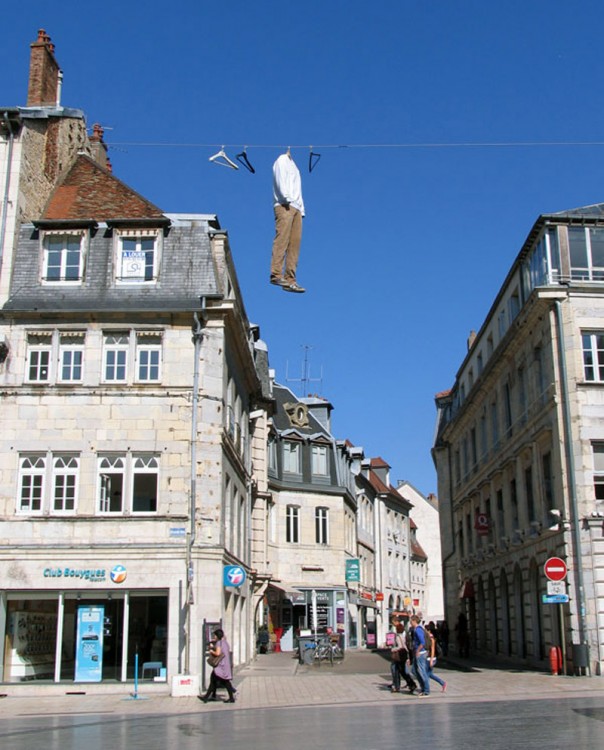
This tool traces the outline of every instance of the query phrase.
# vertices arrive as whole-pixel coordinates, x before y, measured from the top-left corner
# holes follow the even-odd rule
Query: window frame
[[[283,457],[283,473],[295,476],[301,476],[301,454],[302,454],[300,441],[284,439],[283,444],[283,449],[282,453]],[[292,464],[290,460],[295,455],[295,468],[291,468]],[[295,447],[295,451],[291,449]]]
[[[97,478],[96,511],[97,515],[118,517],[125,516],[153,516],[158,514],[160,482],[160,460],[158,454],[139,451],[123,453],[105,453],[98,456],[97,463]],[[155,476],[154,509],[145,508],[137,509],[137,479],[147,476]],[[115,495],[121,488],[119,507],[112,508],[111,497],[112,492],[111,481],[111,476],[120,477],[120,484],[115,487]]]
[[[159,275],[161,251],[161,233],[153,230],[137,230],[135,231],[124,231],[116,233],[115,267],[115,280],[118,285],[155,285],[159,279]],[[152,242],[152,249],[143,247],[146,242]],[[141,262],[142,262],[142,273],[136,273]],[[125,248],[126,243],[133,243],[134,247]],[[152,253],[152,262],[149,264],[148,253]],[[126,258],[127,253],[133,254]]]
[[[590,331],[581,331],[582,347],[583,374],[585,382],[594,383],[604,383],[604,331],[594,330]],[[592,370],[593,377],[589,377],[588,370]],[[601,339],[601,349],[598,343],[598,339]],[[587,339],[590,345],[586,347]],[[587,360],[591,357],[591,362]]]
[[[163,350],[161,333],[155,334],[151,334],[141,331],[135,331],[135,357],[134,380],[138,383],[157,383],[161,382],[162,370],[162,352]],[[148,355],[157,354],[157,362],[144,364],[141,361],[141,354]],[[141,370],[145,366],[149,371],[156,367],[157,373],[156,377],[142,377]],[[155,339],[154,343],[150,342]]]
[[[84,379],[84,363],[85,341],[85,333],[81,332],[73,333],[59,332],[59,352],[57,374],[57,382],[62,383],[81,383]],[[75,355],[76,359],[79,357],[79,363],[66,363],[66,354]],[[65,377],[65,368],[67,367],[70,373],[74,374],[79,370],[79,376],[75,377]]]
[[[286,505],[286,543],[291,544],[300,544],[300,506],[291,504]]]
[[[25,376],[25,382],[33,384],[47,384],[51,382],[53,356],[53,337],[52,332],[38,334],[32,333],[27,333],[27,366]],[[33,362],[34,355],[45,355],[47,362],[44,364]],[[39,375],[44,368],[46,368],[46,377],[31,377],[33,368]],[[33,342],[34,337],[41,340],[37,342]]]
[[[80,460],[78,455],[67,454],[57,454],[52,456],[52,486],[51,509],[52,515],[70,515],[76,513],[79,490]],[[63,507],[57,508],[58,492],[58,480],[62,477],[67,480],[61,492]],[[71,484],[71,493],[72,507],[65,507],[65,501],[69,499],[69,492],[68,492]],[[59,462],[63,462],[65,465],[59,467]]]
[[[81,285],[84,280],[87,250],[87,233],[83,231],[70,230],[62,231],[46,231],[42,233],[41,241],[42,245],[42,258],[41,281],[43,285]],[[75,266],[68,263],[70,252],[74,254],[75,250],[69,247],[69,240],[76,240],[78,245],[77,255],[78,255],[77,275],[74,279],[67,276],[68,269]],[[51,252],[59,253],[58,276],[54,278],[49,278],[49,263]],[[60,250],[51,251],[49,245],[58,241],[62,244]],[[57,267],[55,263],[52,267]]]
[[[325,478],[329,477],[329,462],[328,445],[324,443],[313,443],[311,446],[311,472],[314,477]]]
[[[44,513],[44,500],[47,482],[47,456],[43,454],[30,453],[19,456],[18,486],[16,511],[18,515],[39,516]],[[29,500],[26,508],[23,503],[25,491]],[[38,507],[32,508],[32,499],[37,500]],[[26,461],[32,465],[25,466]]]
[[[329,544],[329,509],[324,506],[317,506],[315,509],[315,543],[325,546]]]

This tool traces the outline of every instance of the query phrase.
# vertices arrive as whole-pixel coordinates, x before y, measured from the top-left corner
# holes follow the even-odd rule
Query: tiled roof
[[[164,214],[159,208],[141,196],[88,156],[81,153],[51,195],[44,210],[42,218],[46,220],[85,219],[94,219],[101,222],[110,219],[122,219],[161,218]]]

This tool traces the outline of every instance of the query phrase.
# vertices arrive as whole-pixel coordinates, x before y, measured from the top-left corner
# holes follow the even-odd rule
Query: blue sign
[[[566,594],[558,594],[550,595],[542,594],[542,603],[546,604],[549,603],[569,603],[569,596]]]
[[[246,582],[246,571],[240,566],[229,565],[224,567],[223,584],[226,587],[240,587]]]
[[[104,606],[79,606],[77,613],[77,626],[75,676],[75,682],[100,682],[102,678]]]

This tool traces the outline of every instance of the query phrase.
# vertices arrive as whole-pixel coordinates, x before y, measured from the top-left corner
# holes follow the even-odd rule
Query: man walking
[[[415,673],[420,687],[419,697],[427,697],[430,693],[430,688],[427,664],[428,653],[426,646],[426,637],[424,629],[420,623],[420,618],[416,615],[412,615],[410,621],[413,628],[413,660]]]

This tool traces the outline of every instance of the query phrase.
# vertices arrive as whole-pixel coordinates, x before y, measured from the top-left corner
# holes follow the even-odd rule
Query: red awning
[[[463,584],[460,590],[459,599],[469,598],[475,598],[475,592],[473,583],[471,579],[467,579]]]

